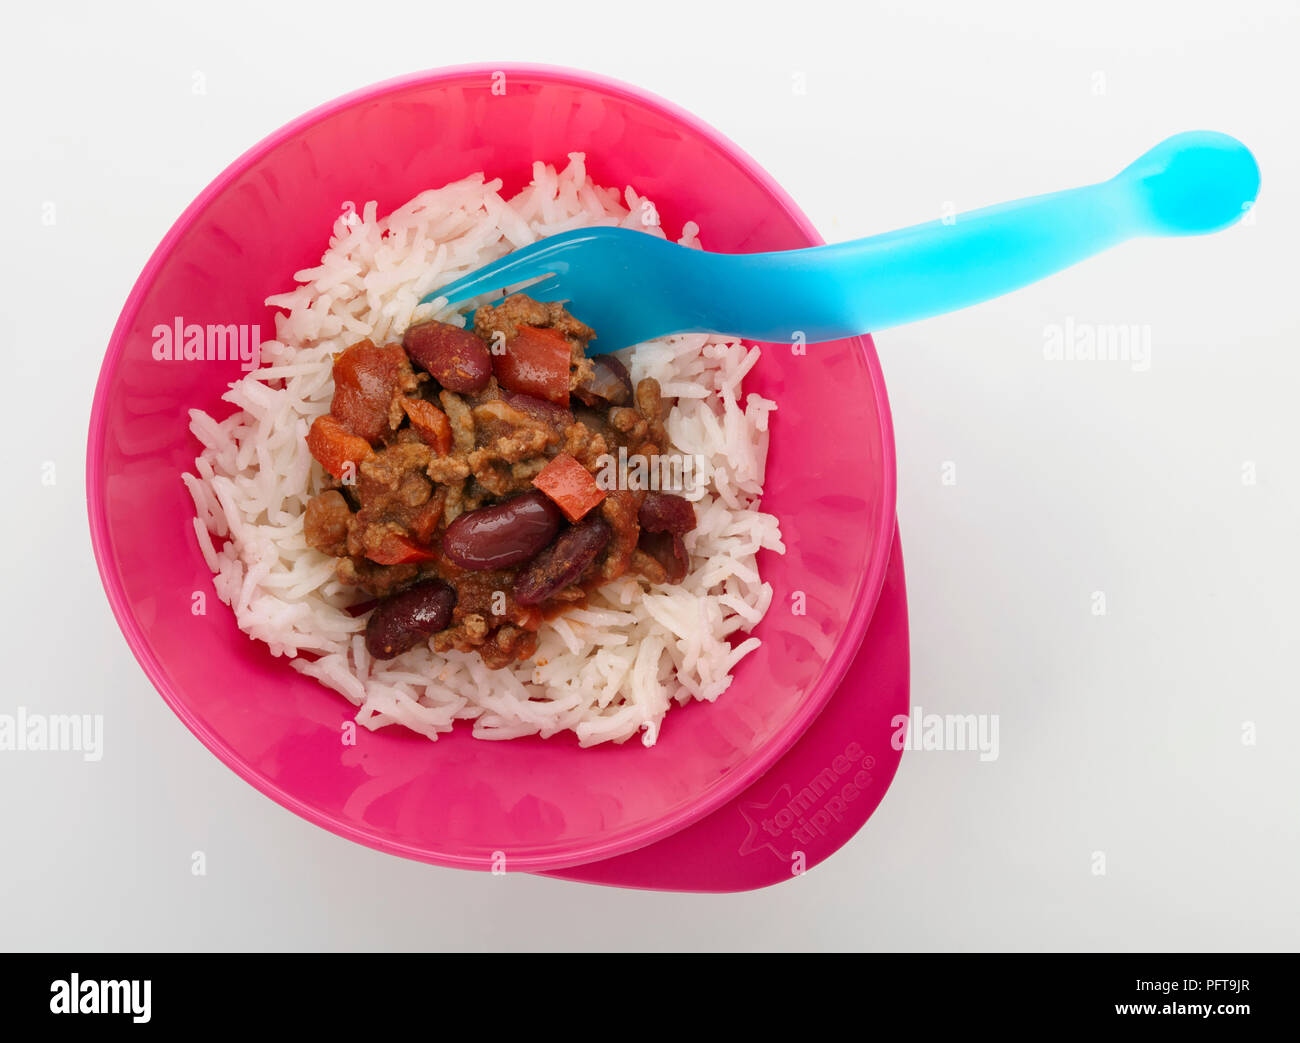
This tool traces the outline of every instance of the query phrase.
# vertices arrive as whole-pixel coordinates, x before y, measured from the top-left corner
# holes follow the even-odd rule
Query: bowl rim
[[[409,73],[362,87],[319,105],[276,129],[239,155],[198,194],[167,231],[135,281],[112,332],[96,382],[86,442],[86,494],[91,541],[98,572],[115,619],[134,657],[164,701],[195,737],[239,777],[289,811],[341,837],[386,853],[451,868],[489,869],[489,860],[399,841],[371,829],[338,820],[255,769],[196,716],[170,680],[129,605],[109,535],[102,458],[106,430],[108,389],[144,296],[175,247],[211,202],[257,161],[300,132],[348,108],[418,86],[428,86],[497,73],[589,89],[628,100],[657,111],[707,141],[753,179],[814,246],[826,242],[789,195],[755,159],[719,131],[685,109],[649,91],[604,75],[558,65],[516,62],[475,62]],[[882,451],[882,502],[868,566],[861,573],[846,626],[818,679],[793,716],[760,752],[746,759],[723,784],[670,814],[610,839],[599,838],[553,853],[512,857],[510,867],[528,871],[557,870],[617,856],[655,843],[718,810],[755,782],[800,738],[839,687],[863,639],[881,591],[895,527],[897,479],[893,426],[881,367],[870,334],[851,338],[867,367],[875,400]]]

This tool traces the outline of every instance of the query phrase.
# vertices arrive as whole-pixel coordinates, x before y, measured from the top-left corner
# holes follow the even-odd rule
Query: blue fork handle
[[[1109,181],[994,206],[857,241],[792,251],[742,255],[700,254],[694,266],[704,328],[766,341],[829,340],[892,327],[990,300],[1052,274],[1132,237],[1203,234],[1232,225],[1253,204],[1259,187],[1259,169],[1251,153],[1236,138],[1200,130],[1167,138]]]

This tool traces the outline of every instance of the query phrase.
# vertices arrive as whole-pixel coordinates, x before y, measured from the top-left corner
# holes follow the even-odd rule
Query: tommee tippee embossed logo
[[[748,855],[765,848],[778,857],[788,861],[797,847],[812,844],[825,835],[829,827],[847,814],[849,804],[858,799],[871,782],[876,758],[865,753],[857,742],[852,742],[825,768],[795,793],[791,784],[783,784],[766,804],[742,800],[739,811],[750,829],[739,849],[740,855]]]

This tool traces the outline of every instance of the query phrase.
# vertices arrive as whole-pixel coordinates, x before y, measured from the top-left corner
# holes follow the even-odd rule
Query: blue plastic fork
[[[1155,146],[1109,181],[1006,203],[856,241],[784,252],[717,254],[683,247],[633,229],[584,228],[544,238],[427,295],[424,301],[446,296],[450,305],[545,277],[520,290],[541,301],[566,301],[573,314],[599,332],[588,354],[604,353],[659,336],[687,332],[727,333],[757,341],[830,340],[871,332],[964,308],[1023,287],[1128,239],[1143,236],[1205,234],[1233,225],[1253,205],[1259,186],[1259,169],[1249,150],[1236,139],[1218,132],[1198,131],[1176,135]]]

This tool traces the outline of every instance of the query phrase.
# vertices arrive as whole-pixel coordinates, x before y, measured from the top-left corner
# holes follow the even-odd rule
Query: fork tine
[[[558,276],[517,289],[498,297],[493,297],[484,303],[495,306],[512,297],[519,295],[526,295],[534,300],[542,302],[564,301],[568,298],[560,286]],[[464,312],[467,322],[472,325],[475,308]]]
[[[527,247],[500,259],[428,293],[419,302],[426,303],[440,297],[447,297],[450,305],[467,299],[541,276],[554,274],[543,259],[536,259]]]
[[[504,296],[509,297],[522,294],[540,302],[551,302],[564,300],[568,299],[568,289],[564,282],[563,277],[557,274],[553,274],[541,281],[513,289]]]

